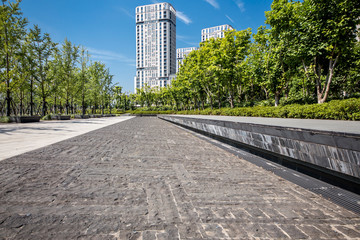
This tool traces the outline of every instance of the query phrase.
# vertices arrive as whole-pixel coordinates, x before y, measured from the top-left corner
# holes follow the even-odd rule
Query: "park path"
[[[191,133],[162,120],[150,117],[138,117],[115,124],[14,157],[0,161],[0,239],[291,239],[360,239],[360,216],[353,213],[323,198],[281,178],[201,139]]]
[[[123,116],[119,117],[96,118],[86,119],[75,119],[63,121],[42,121],[34,123],[24,123],[0,124],[0,161],[10,157],[49,145],[91,131],[120,122],[133,118],[130,116]]]

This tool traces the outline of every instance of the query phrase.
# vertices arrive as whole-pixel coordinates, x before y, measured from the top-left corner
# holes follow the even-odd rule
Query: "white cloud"
[[[193,37],[185,36],[186,35],[181,35],[177,34],[176,39],[184,43],[185,43],[190,46],[197,46],[200,44],[197,42],[192,42],[193,39],[194,41]]]
[[[132,14],[127,10],[123,8],[119,8],[120,11],[129,17],[133,19],[135,19],[135,16]]]
[[[188,25],[188,24],[192,23],[192,20],[182,12],[181,11],[177,11],[176,13],[177,17],[178,18],[186,24]]]
[[[181,35],[177,34],[176,37],[176,38],[180,40],[184,40],[188,39],[188,36]]]
[[[116,61],[126,63],[134,63],[135,61],[135,59],[129,58],[121,54],[110,51],[105,50],[101,50],[87,47],[85,47],[89,52],[92,58],[96,60],[105,61]]]
[[[241,0],[236,0],[236,2],[235,2],[238,7],[239,8],[241,12],[245,12],[246,9],[245,8],[244,2]]]
[[[218,9],[220,8],[220,7],[216,0],[204,0],[215,8]]]
[[[234,23],[233,19],[231,18],[227,15],[224,15],[233,23]]]

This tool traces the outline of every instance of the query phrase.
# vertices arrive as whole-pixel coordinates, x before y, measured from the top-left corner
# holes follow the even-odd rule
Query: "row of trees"
[[[61,45],[53,42],[49,34],[45,33],[36,25],[32,28],[27,29],[27,19],[23,17],[19,6],[20,0],[13,2],[9,0],[3,0],[0,9],[0,95],[0,109],[1,115],[31,115],[38,114],[43,116],[50,113],[61,114],[84,114],[88,111],[95,113],[110,108],[111,103],[116,103],[124,95],[121,87],[112,85],[113,76],[102,62],[91,62],[89,52],[84,48],[73,44],[66,39]]]
[[[190,53],[186,58],[171,86],[167,88],[156,90],[146,88],[138,91],[137,100],[140,105],[169,104],[183,109],[196,108],[202,108],[206,105],[220,107],[228,106],[232,108],[246,103],[267,100],[278,106],[280,99],[292,103],[308,103],[312,102],[323,103],[329,98],[336,99],[353,96],[359,96],[360,90],[360,45],[357,39],[357,26],[360,22],[360,2],[345,0],[306,0],[302,1],[284,0],[274,0],[271,11],[266,12],[266,23],[268,27],[260,26],[255,34],[249,29],[238,31],[227,31],[223,39],[212,39],[201,44],[199,49]]]

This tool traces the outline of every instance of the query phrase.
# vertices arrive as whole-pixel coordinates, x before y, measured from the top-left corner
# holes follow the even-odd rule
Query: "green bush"
[[[44,116],[40,119],[43,120],[53,120],[51,118],[51,114],[48,114]]]
[[[202,110],[187,110],[183,111],[167,110],[165,111],[155,110],[159,108],[141,108],[128,112],[134,114],[172,114],[195,115],[213,115],[236,116],[268,117],[287,118],[319,119],[349,120],[360,120],[360,98],[350,98],[352,99],[336,100],[321,104],[308,104],[302,105],[298,104],[282,105],[277,107],[271,106],[266,106],[268,103],[259,104],[253,107],[246,107],[214,109],[209,108]]]
[[[10,123],[11,122],[10,118],[6,116],[2,116],[1,118],[0,116],[0,123]]]

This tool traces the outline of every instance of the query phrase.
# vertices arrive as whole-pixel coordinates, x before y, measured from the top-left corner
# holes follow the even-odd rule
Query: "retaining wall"
[[[187,117],[181,117],[170,115],[161,115],[159,118],[187,127],[207,133],[225,138],[255,148],[297,160],[303,163],[326,169],[344,176],[348,176],[354,181],[360,183],[360,134],[354,134],[348,133],[295,128],[248,123],[207,119],[202,119]]]

